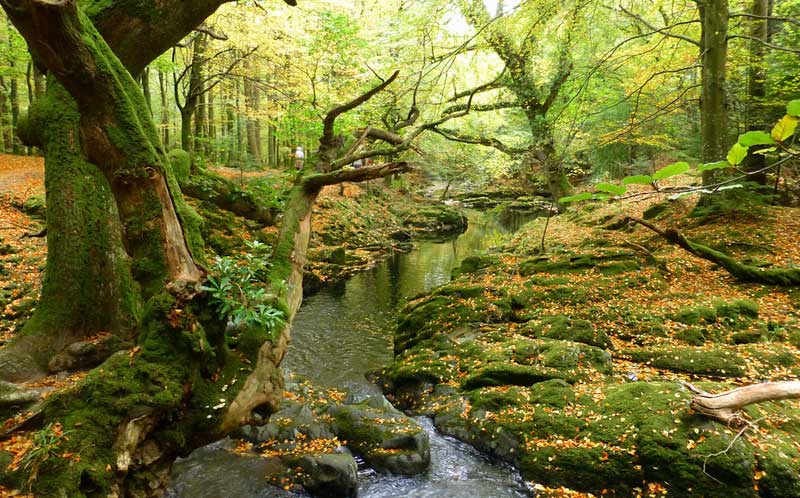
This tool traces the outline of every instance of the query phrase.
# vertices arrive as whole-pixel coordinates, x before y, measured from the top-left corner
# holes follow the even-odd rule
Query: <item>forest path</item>
[[[24,199],[31,195],[44,194],[44,161],[42,157],[21,156],[0,154],[0,195],[5,196],[9,194],[16,197],[20,197]]]

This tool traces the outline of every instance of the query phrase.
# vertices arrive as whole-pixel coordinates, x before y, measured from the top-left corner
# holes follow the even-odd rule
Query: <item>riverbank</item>
[[[765,380],[796,379],[800,371],[799,295],[795,289],[738,283],[728,274],[708,262],[678,252],[650,232],[623,222],[624,215],[644,216],[658,224],[677,224],[687,235],[742,259],[780,266],[798,254],[796,209],[772,208],[758,220],[747,216],[731,221],[687,218],[691,205],[680,202],[648,208],[647,203],[605,207],[580,207],[550,220],[545,253],[540,252],[545,220],[531,222],[501,250],[464,261],[451,283],[418,297],[405,307],[395,333],[395,362],[381,373],[383,385],[396,407],[433,418],[437,429],[517,466],[544,493],[564,497],[569,489],[601,496],[753,497],[800,497],[800,403],[793,400],[749,406],[744,413],[757,428],[743,432],[688,410],[691,394],[685,381],[713,393]]]

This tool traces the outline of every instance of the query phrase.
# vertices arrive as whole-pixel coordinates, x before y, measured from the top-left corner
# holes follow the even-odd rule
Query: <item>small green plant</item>
[[[267,292],[265,284],[268,278],[269,265],[267,261],[268,246],[257,241],[247,242],[248,252],[238,259],[233,257],[217,257],[212,268],[212,273],[203,289],[208,292],[220,318],[227,320],[235,330],[243,326],[262,326],[272,331],[284,320],[284,313],[270,304],[271,299]]]
[[[21,467],[28,472],[28,479],[27,483],[29,488],[36,479],[42,464],[49,459],[60,455],[62,453],[58,449],[61,442],[68,435],[70,431],[63,431],[62,426],[57,423],[50,423],[40,430],[34,433],[32,439],[33,445],[25,454],[20,461]]]

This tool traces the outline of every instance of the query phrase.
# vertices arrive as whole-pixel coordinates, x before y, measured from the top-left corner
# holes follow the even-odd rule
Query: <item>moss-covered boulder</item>
[[[332,407],[330,412],[334,419],[334,430],[341,439],[347,440],[349,445],[355,452],[363,457],[366,463],[378,471],[399,475],[416,475],[427,470],[430,460],[430,445],[427,432],[415,421],[400,412],[381,396],[377,396],[358,404],[350,405],[340,405]]]
[[[740,354],[735,351],[718,347],[706,349],[683,347],[656,347],[626,350],[622,352],[624,357],[628,357],[635,362],[643,363],[656,368],[685,373],[721,377],[738,377],[744,375],[746,368],[746,363]]]
[[[541,317],[538,321],[528,322],[521,331],[521,333],[535,337],[539,337],[577,342],[601,348],[608,349],[614,348],[611,340],[605,331],[596,328],[587,320],[576,319],[574,320],[564,315],[550,315]]]
[[[463,274],[469,274],[474,273],[498,263],[500,259],[496,256],[490,255],[479,255],[475,256],[470,256],[464,259],[460,265],[452,271],[452,277],[455,278]]]

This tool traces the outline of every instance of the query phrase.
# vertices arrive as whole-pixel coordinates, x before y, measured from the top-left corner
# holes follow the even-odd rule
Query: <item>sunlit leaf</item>
[[[731,148],[727,156],[727,161],[732,165],[737,165],[741,163],[746,157],[748,152],[748,147],[742,145],[736,142]]]
[[[689,170],[690,166],[687,162],[681,161],[666,166],[655,172],[653,176],[653,180],[660,180],[674,176],[682,174]]]
[[[786,115],[774,126],[771,135],[775,140],[781,142],[787,139],[793,135],[797,127],[800,118]]]
[[[646,175],[634,175],[623,178],[622,183],[625,185],[638,184],[647,185],[652,184],[653,180],[652,176]]]
[[[788,103],[787,108],[787,115],[795,117],[800,117],[800,100],[793,100]]]
[[[563,197],[558,200],[559,203],[566,203],[577,202],[585,200],[591,199],[593,194],[588,192],[577,194],[570,196]]]
[[[595,189],[602,192],[606,192],[613,195],[618,196],[625,194],[627,190],[626,187],[609,183],[602,182],[595,185]]]
[[[775,143],[775,141],[771,135],[763,131],[751,131],[739,136],[738,143],[744,146],[748,147],[756,145],[770,145]]]
[[[722,169],[730,167],[730,163],[726,161],[717,161],[717,162],[702,164],[697,166],[697,170],[700,172],[718,169]]]

